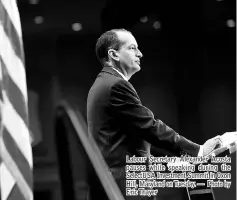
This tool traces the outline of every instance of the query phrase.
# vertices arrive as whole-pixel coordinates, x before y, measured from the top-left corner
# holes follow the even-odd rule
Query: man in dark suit
[[[167,150],[174,155],[180,156],[182,151],[192,156],[206,155],[212,151],[219,143],[219,137],[212,138],[203,144],[205,145],[199,145],[185,138],[177,133],[160,120],[156,120],[151,110],[142,105],[139,97],[134,88],[129,81],[133,74],[140,70],[140,60],[143,56],[139,49],[136,41],[131,32],[124,29],[114,29],[104,33],[97,41],[96,48],[96,54],[103,67],[102,71],[97,77],[89,92],[87,102],[87,113],[88,131],[95,139],[107,164],[110,169],[124,196],[129,199],[126,195],[125,174],[126,159],[134,155],[137,157],[145,157],[149,158],[151,145]],[[144,198],[138,196],[134,199]]]

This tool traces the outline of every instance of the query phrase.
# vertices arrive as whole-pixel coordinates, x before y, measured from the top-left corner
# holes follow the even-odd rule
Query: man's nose
[[[143,57],[143,55],[139,49],[137,51],[137,55],[139,58]]]

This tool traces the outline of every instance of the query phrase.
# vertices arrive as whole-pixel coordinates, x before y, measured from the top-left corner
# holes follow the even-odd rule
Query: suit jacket
[[[110,169],[115,169],[117,168],[124,169],[126,162],[126,155],[131,156],[150,156],[150,145],[168,150],[175,155],[179,155],[182,150],[193,156],[197,156],[200,146],[183,137],[177,133],[160,120],[156,120],[151,110],[142,105],[140,98],[131,84],[127,81],[123,79],[119,73],[109,67],[104,67],[97,77],[89,92],[87,102],[87,118],[89,134],[92,134],[100,149],[102,154]],[[119,178],[123,172],[119,172],[116,176],[114,172],[115,179]]]

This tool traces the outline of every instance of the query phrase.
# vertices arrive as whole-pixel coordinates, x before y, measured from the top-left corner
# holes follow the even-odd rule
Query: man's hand
[[[203,145],[203,156],[205,156],[212,152],[214,150],[221,147],[222,145],[222,143],[219,135],[206,141]]]
[[[220,136],[220,138],[222,142],[223,146],[227,146],[232,143],[235,142],[237,143],[237,132],[228,132],[224,133],[224,134]]]

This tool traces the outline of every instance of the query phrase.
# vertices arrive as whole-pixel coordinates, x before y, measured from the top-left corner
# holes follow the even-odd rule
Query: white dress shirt
[[[112,69],[119,73],[123,78],[124,80],[128,81],[128,79],[123,75],[125,74],[123,74],[118,70],[116,68],[112,67]]]

